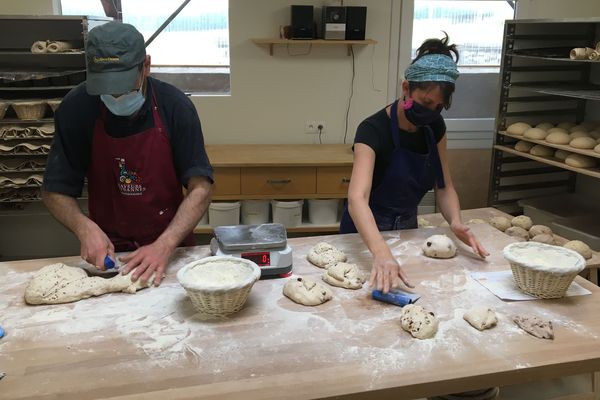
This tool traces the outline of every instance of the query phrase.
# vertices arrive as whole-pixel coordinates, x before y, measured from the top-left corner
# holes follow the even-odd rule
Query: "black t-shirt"
[[[359,143],[366,144],[374,150],[376,156],[372,182],[372,188],[376,187],[380,184],[391,161],[392,155],[394,151],[394,145],[391,127],[391,120],[384,108],[362,121],[358,127],[354,142]],[[427,154],[427,143],[424,128],[419,128],[415,133],[400,129],[400,146],[411,151],[422,154]],[[438,142],[444,137],[446,130],[446,124],[441,116],[437,121],[429,125],[433,131],[436,142]]]
[[[105,129],[111,137],[124,137],[139,133],[154,126],[151,104],[151,94],[154,89],[159,113],[168,131],[176,174],[182,185],[186,186],[191,177],[206,176],[212,181],[212,168],[204,148],[204,141],[199,118],[195,106],[180,90],[171,85],[152,78],[148,78],[146,101],[135,118],[115,116],[107,110],[106,114]],[[55,133],[44,176],[43,189],[49,192],[56,192],[75,197],[80,197],[90,163],[92,142],[95,122],[103,105],[99,96],[88,96],[84,82],[73,89],[65,96],[55,114]]]

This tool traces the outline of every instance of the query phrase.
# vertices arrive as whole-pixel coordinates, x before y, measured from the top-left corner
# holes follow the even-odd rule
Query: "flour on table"
[[[25,301],[29,304],[58,304],[78,301],[87,298],[113,292],[135,293],[136,291],[150,286],[154,279],[154,274],[144,286],[139,279],[132,283],[131,276],[133,271],[126,275],[119,274],[112,278],[107,279],[99,277],[88,277],[83,268],[71,267],[61,263],[44,266],[32,278],[25,290]]]

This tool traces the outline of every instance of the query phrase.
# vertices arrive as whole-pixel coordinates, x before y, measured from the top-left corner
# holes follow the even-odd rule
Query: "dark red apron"
[[[101,103],[101,112],[95,123],[93,137],[90,167],[88,173],[89,211],[91,219],[104,231],[112,242],[117,252],[130,251],[153,242],[159,237],[170,223],[183,199],[182,188],[175,171],[169,137],[159,113],[155,96],[152,90],[152,102],[151,106],[154,123],[154,127],[130,136],[118,138],[112,137],[105,131],[106,107]],[[191,232],[180,246],[195,246],[193,234]]]

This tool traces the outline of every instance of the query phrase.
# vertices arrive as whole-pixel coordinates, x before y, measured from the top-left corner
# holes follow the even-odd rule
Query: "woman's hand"
[[[452,223],[450,226],[453,232],[462,242],[471,247],[476,254],[483,258],[487,257],[489,254],[486,250],[476,238],[471,231],[469,227],[461,223]]]
[[[382,257],[374,256],[373,263],[369,283],[370,286],[387,293],[391,289],[400,287],[402,282],[410,288],[415,287],[409,282],[405,273],[402,269],[399,262],[390,254]]]

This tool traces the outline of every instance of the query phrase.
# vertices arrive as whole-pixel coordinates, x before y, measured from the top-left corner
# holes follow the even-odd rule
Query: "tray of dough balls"
[[[500,132],[505,135],[520,140],[514,145],[515,150],[541,157],[549,157],[573,167],[580,168],[595,168],[600,162],[600,122],[584,122],[577,124],[570,122],[563,122],[555,124],[548,122],[543,122],[533,126],[524,122],[517,122],[508,126],[505,132]]]
[[[512,218],[502,217],[494,217],[489,220],[489,224],[520,242],[533,242],[556,246],[571,250],[583,257],[585,266],[591,267],[600,266],[600,256],[586,243],[580,240],[570,240],[556,234],[550,227],[545,225],[535,224],[531,218],[525,215],[521,215]]]

